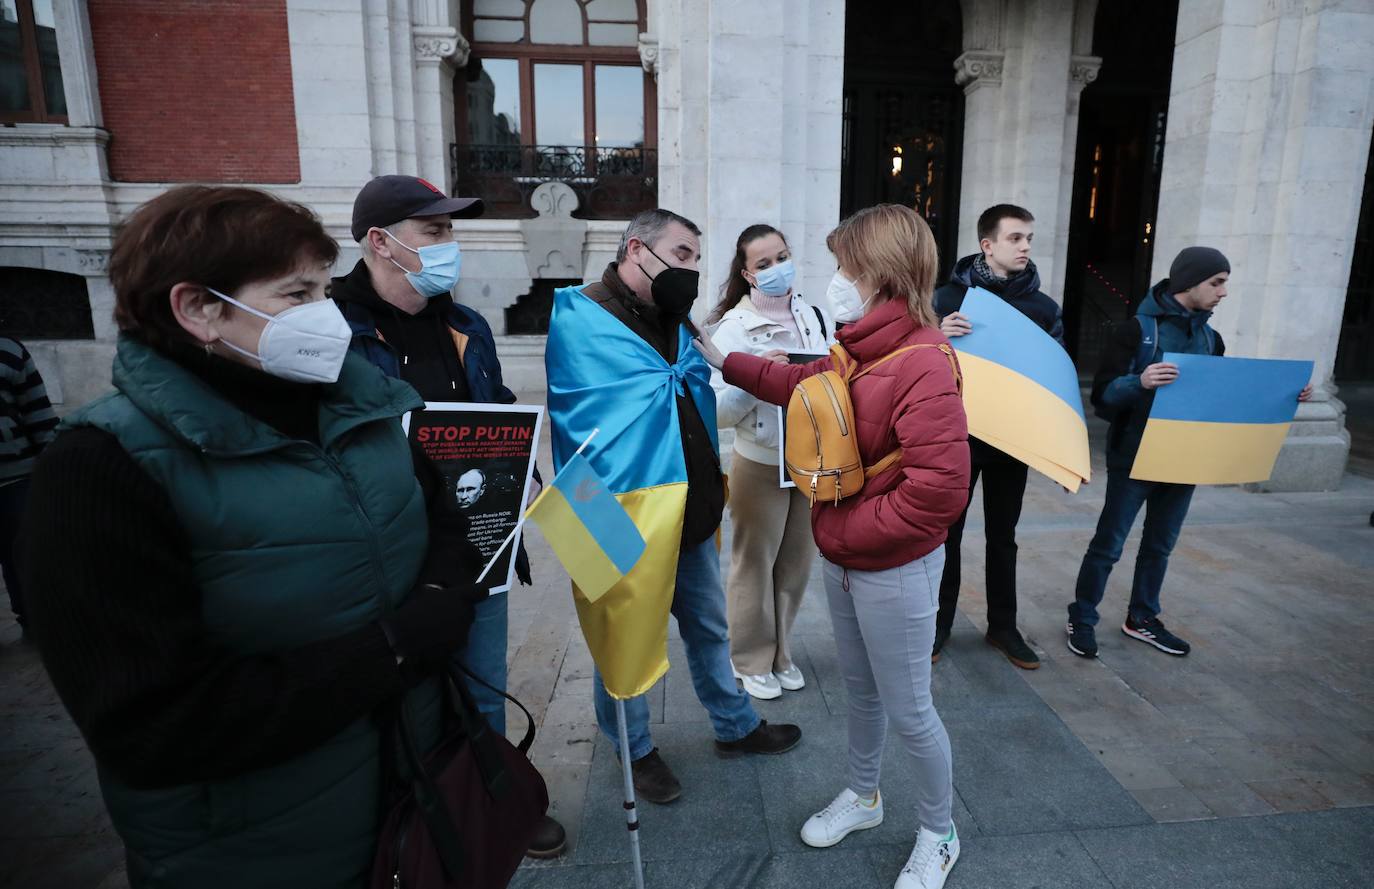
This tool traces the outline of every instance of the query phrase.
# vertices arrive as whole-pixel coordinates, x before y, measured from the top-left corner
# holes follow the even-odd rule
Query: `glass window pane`
[[[596,70],[595,92],[596,100],[596,143],[598,147],[635,147],[644,145],[644,71],[639,67],[597,65]]]
[[[45,96],[46,110],[49,115],[66,116],[67,110],[61,72],[52,4],[52,0],[33,0],[36,40]]]
[[[551,44],[583,44],[583,15],[581,5],[575,0],[536,0],[530,11],[530,39],[532,43]]]
[[[486,58],[481,60],[482,70],[478,80],[467,84],[468,108],[468,135],[471,144],[486,145],[519,145],[520,109],[519,64],[515,59]]]
[[[638,28],[636,24],[608,24],[590,23],[589,28],[589,44],[596,46],[637,46]]]
[[[29,87],[22,46],[17,7],[15,0],[0,0],[0,112],[17,112],[30,110]]]
[[[592,0],[586,6],[587,18],[594,21],[605,21],[638,22],[638,12],[635,0]]]
[[[474,39],[479,42],[500,43],[515,43],[522,42],[525,34],[523,21],[515,20],[479,19],[474,22]]]
[[[570,145],[579,146],[585,144],[584,130],[583,71],[581,65],[553,64],[534,64],[534,87],[536,143],[542,145]]]
[[[490,16],[507,16],[523,18],[525,10],[525,0],[475,0],[474,7],[474,13],[477,17]]]

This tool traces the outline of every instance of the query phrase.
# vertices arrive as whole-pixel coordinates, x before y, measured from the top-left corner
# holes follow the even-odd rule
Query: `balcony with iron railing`
[[[608,148],[573,146],[479,145],[454,143],[449,146],[455,193],[483,198],[489,218],[533,218],[536,214],[530,204],[530,195],[538,185],[553,181],[564,182],[576,192],[580,206],[573,216],[584,219],[628,219],[639,211],[657,206],[657,150],[639,147]]]

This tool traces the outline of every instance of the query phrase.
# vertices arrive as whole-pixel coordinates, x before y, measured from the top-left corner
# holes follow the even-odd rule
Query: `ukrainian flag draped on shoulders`
[[[659,352],[588,296],[578,286],[556,291],[545,355],[554,463],[558,471],[595,428],[599,432],[583,454],[634,522],[645,542],[645,551],[628,575],[593,603],[573,584],[575,603],[583,634],[609,694],[622,700],[645,693],[667,670],[667,622],[673,595],[687,493],[687,471],[679,429],[677,395],[689,393],[715,441],[715,400],[710,384],[710,370],[684,328],[679,328],[678,362],[670,365]]]

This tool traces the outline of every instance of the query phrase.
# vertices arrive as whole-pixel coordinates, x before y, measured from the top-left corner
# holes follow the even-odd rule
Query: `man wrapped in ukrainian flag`
[[[649,707],[643,695],[666,673],[667,618],[670,611],[677,620],[696,694],[710,716],[720,754],[781,753],[799,743],[799,727],[763,722],[735,682],[729,657],[726,611],[715,536],[726,499],[715,431],[715,404],[709,368],[692,344],[688,315],[698,292],[701,229],[680,215],[658,209],[642,212],[628,224],[616,256],[599,281],[556,291],[545,357],[555,466],[559,469],[595,429],[600,431],[582,453],[635,523],[646,546],[630,573],[592,602],[573,584],[579,621],[596,665],[595,704],[599,727],[619,750],[614,700],[625,700],[634,786],[641,798],[664,805],[680,796],[681,785],[653,745],[648,727]]]

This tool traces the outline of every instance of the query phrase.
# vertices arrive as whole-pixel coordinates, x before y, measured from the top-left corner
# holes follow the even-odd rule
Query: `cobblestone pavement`
[[[1208,887],[1368,886],[1374,853],[1374,624],[1369,607],[1374,595],[1374,479],[1348,475],[1340,492],[1254,495],[1235,488],[1200,489],[1172,563],[1163,599],[1168,625],[1195,645],[1191,657],[1171,659],[1114,631],[1125,605],[1138,529],[1108,590],[1097,661],[1077,659],[1064,648],[1064,609],[1106,485],[1100,464],[1095,482],[1073,496],[1033,474],[1020,527],[1020,625],[1045,664],[1036,672],[1020,672],[984,643],[979,507],[970,516],[961,617],[934,677],[935,701],[949,729],[955,754],[956,820],[965,849],[948,887]],[[669,807],[641,806],[647,878],[651,887],[890,886],[911,846],[915,795],[898,744],[889,744],[884,780],[886,823],[829,850],[808,850],[796,836],[802,820],[842,787],[845,699],[816,571],[794,635],[806,689],[757,706],[763,717],[802,724],[802,746],[785,756],[727,761],[714,757],[708,721],[694,697],[680,644],[673,633],[670,674],[651,692],[655,742],[684,782],[684,798]],[[573,846],[562,860],[523,867],[514,884],[521,887],[630,886],[616,759],[595,729],[591,705],[592,663],[576,626],[566,580],[536,530],[529,537],[538,583],[512,594],[510,623],[511,691],[530,706],[541,727],[534,755],[548,781],[555,814],[568,826]],[[103,813],[91,758],[50,687],[33,647],[6,618],[0,632],[0,887],[111,887],[124,885],[120,846]],[[524,727],[512,712],[512,734]]]

